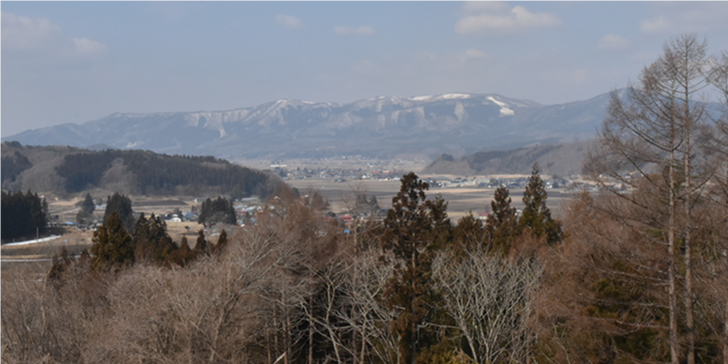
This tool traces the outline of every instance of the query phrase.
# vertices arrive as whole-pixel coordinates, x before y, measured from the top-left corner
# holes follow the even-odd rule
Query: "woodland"
[[[613,92],[608,113],[587,158],[588,169],[602,191],[584,194],[566,207],[563,218],[555,220],[546,206],[548,196],[535,163],[523,198],[524,210],[517,214],[507,187],[498,188],[485,224],[470,214],[454,222],[447,217],[447,204],[440,196],[428,196],[429,185],[412,172],[401,179],[401,188],[382,222],[357,217],[351,230],[324,218],[321,205],[297,196],[283,185],[273,192],[255,225],[231,229],[210,242],[201,232],[196,242],[172,242],[166,234],[164,221],[154,216],[140,218],[133,227],[126,227],[114,211],[94,235],[92,250],[75,259],[60,251],[44,280],[28,279],[20,272],[3,271],[2,308],[2,361],[10,363],[643,363],[728,363],[728,52],[707,56],[707,44],[691,34],[666,42],[661,56],[624,90]],[[705,95],[719,95],[726,110],[719,119],[705,113]]]

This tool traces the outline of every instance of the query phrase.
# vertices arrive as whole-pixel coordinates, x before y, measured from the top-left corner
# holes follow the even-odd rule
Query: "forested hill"
[[[175,195],[180,194],[191,195],[211,193],[226,194],[236,198],[254,195],[265,195],[273,189],[268,175],[263,172],[235,165],[227,161],[213,157],[169,155],[159,154],[150,151],[134,150],[113,150],[93,151],[69,147],[56,147],[22,146],[16,142],[2,143],[2,189],[7,190],[29,190],[62,194],[75,193],[90,189],[105,189],[131,194],[154,195]]]
[[[444,154],[431,162],[425,169],[425,173],[452,174],[464,175],[509,173],[518,174],[526,174],[530,173],[533,163],[538,161],[543,173],[548,175],[557,174],[564,176],[571,174],[580,174],[582,170],[582,162],[588,147],[594,141],[585,139],[585,141],[567,142],[555,144],[536,145],[522,148],[502,151],[498,150],[482,151],[461,157]]]

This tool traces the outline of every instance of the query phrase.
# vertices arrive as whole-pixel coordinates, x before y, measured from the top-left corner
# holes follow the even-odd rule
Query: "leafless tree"
[[[679,363],[677,265],[676,236],[680,235],[683,241],[685,268],[685,307],[688,364],[693,364],[695,359],[695,334],[692,303],[693,299],[692,255],[691,222],[692,208],[710,174],[695,162],[691,141],[697,129],[706,119],[704,99],[701,93],[708,85],[703,72],[707,64],[706,42],[699,42],[694,35],[683,35],[665,44],[662,56],[641,72],[638,86],[630,85],[626,90],[613,92],[608,111],[608,115],[599,133],[597,146],[591,150],[587,166],[604,189],[630,202],[637,208],[647,209],[647,205],[634,198],[634,194],[621,194],[610,182],[619,182],[634,188],[642,188],[667,201],[666,221],[640,221],[666,231],[664,240],[667,244],[667,278],[670,316],[669,321],[671,360],[673,364]]]
[[[447,313],[455,323],[458,330],[467,342],[475,363],[514,362],[526,363],[529,354],[533,336],[529,324],[532,314],[532,296],[539,284],[541,269],[535,261],[527,260],[520,262],[509,261],[488,255],[484,250],[469,252],[461,258],[451,253],[443,253],[436,259],[433,269],[439,288],[442,292]]]

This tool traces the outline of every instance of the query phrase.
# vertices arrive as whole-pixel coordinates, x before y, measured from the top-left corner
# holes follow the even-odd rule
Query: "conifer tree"
[[[217,244],[212,248],[212,253],[216,254],[221,252],[226,246],[228,242],[227,235],[226,231],[223,229],[220,234],[218,240]]]
[[[515,237],[516,221],[516,209],[511,206],[511,199],[509,196],[509,191],[507,187],[498,187],[495,192],[493,201],[491,201],[491,214],[487,217],[486,230],[490,245],[491,251],[501,254],[508,254],[512,241]]]
[[[203,229],[199,229],[198,235],[195,246],[194,251],[196,257],[203,254],[209,254],[209,248],[207,242],[205,238],[204,231]]]
[[[432,280],[432,262],[436,251],[444,247],[450,240],[452,229],[446,213],[446,203],[440,196],[432,200],[426,198],[425,192],[430,186],[412,172],[402,178],[400,191],[392,200],[393,206],[384,222],[385,231],[381,238],[382,248],[386,251],[391,251],[397,260],[393,276],[387,283],[384,294],[385,302],[390,309],[400,310],[396,319],[391,323],[392,329],[399,337],[398,344],[400,363],[420,363],[428,362],[432,355],[433,347],[440,342],[432,326],[428,326],[435,318],[439,299]]]
[[[112,212],[105,223],[98,228],[94,233],[93,242],[91,249],[93,256],[91,260],[91,267],[95,270],[99,271],[111,269],[118,270],[125,266],[134,264],[134,247],[132,238],[127,232],[121,222],[116,212]]]
[[[562,236],[562,232],[560,223],[552,219],[550,210],[546,204],[547,196],[544,183],[539,174],[540,170],[538,163],[535,161],[526,191],[524,191],[523,202],[525,206],[521,217],[518,222],[518,228],[521,233],[525,228],[529,228],[534,235],[538,237],[545,237],[548,244],[554,244],[560,241]]]
[[[136,220],[134,219],[131,200],[126,196],[115,193],[110,197],[108,199],[103,221],[106,222],[112,212],[116,212],[119,219],[127,231],[134,231]]]

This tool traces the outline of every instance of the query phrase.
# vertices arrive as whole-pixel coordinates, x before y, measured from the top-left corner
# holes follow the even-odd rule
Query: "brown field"
[[[400,181],[394,181],[359,180],[348,182],[333,182],[333,179],[309,179],[288,181],[288,184],[299,189],[303,195],[308,191],[317,190],[330,201],[330,209],[336,212],[346,211],[357,193],[365,193],[370,196],[376,196],[381,208],[390,208],[392,199],[400,189]],[[490,211],[490,204],[495,190],[491,188],[462,187],[458,188],[431,188],[427,196],[441,195],[448,203],[448,213],[454,222],[471,211],[475,215]],[[552,189],[547,191],[549,197],[547,202],[555,217],[559,217],[564,204],[573,194],[565,193],[563,189]],[[515,189],[510,192],[514,207],[523,208],[522,197],[525,189]],[[507,174],[499,177],[513,177]]]

